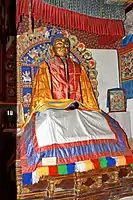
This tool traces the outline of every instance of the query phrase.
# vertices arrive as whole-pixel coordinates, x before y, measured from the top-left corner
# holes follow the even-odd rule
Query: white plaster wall
[[[97,64],[98,78],[97,76],[98,82],[98,90],[100,94],[98,99],[99,101],[100,108],[106,112],[108,112],[107,103],[107,90],[113,88],[119,87],[119,78],[118,61],[117,50],[112,50],[90,49],[90,50],[92,53],[93,58],[96,60]],[[131,125],[131,136],[133,139],[133,99],[128,99],[127,102],[127,111],[131,112],[130,113]]]
[[[107,103],[107,90],[113,88],[119,87],[119,77],[118,64],[118,60],[117,51],[115,50],[108,50],[94,49],[90,49],[90,50],[92,53],[92,57],[96,60],[97,64],[98,78],[97,76],[98,82],[98,86],[99,96],[98,100],[99,102],[100,108],[106,112],[108,112]]]

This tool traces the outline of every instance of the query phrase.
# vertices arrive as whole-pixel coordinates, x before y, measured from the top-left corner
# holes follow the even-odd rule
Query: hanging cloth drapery
[[[45,3],[40,0],[32,0],[32,16],[33,18],[49,24],[59,26],[63,28],[75,29],[81,31],[85,31],[91,34],[102,35],[110,36],[110,37],[114,36],[114,37],[118,36],[121,39],[124,35],[124,31],[123,22],[120,20],[102,19],[100,18],[90,17],[86,15],[56,7]],[[20,17],[23,15],[29,16],[28,4],[28,0],[18,0],[17,6],[16,23],[18,27],[18,25],[20,21]]]

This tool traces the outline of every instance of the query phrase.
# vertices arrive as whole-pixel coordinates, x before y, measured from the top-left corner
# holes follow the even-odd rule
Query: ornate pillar
[[[15,17],[16,11],[16,1],[8,0],[6,0],[6,19],[6,41],[8,41],[8,42],[6,46],[10,48],[7,49],[6,55],[5,72],[5,81],[4,86],[5,84],[5,100],[7,103],[12,102],[12,103],[16,103],[17,99],[16,98],[16,41],[15,43],[16,31]],[[14,41],[11,41],[9,40],[13,38],[14,36]]]
[[[6,16],[5,7],[5,1],[3,0],[1,0],[0,11],[0,16],[1,14],[0,18],[1,20],[0,26],[1,28],[0,35],[1,33],[0,37],[1,35],[0,39],[1,37],[0,42],[0,101],[3,101],[4,99],[5,87],[4,89],[5,84],[4,84],[5,82],[4,69],[6,57],[6,36],[5,21],[5,14]]]

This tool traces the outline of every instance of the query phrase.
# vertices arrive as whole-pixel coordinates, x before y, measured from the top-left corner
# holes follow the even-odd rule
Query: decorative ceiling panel
[[[82,0],[40,0],[44,2],[52,5],[55,6],[70,10],[84,14],[88,15],[89,16],[93,16],[103,18],[116,19],[121,20],[125,20],[125,11],[123,5],[123,3],[110,3],[109,5],[109,1],[117,1],[117,0]],[[108,3],[106,2],[108,1]]]

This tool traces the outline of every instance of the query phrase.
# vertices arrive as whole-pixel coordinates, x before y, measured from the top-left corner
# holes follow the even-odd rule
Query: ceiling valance
[[[49,24],[59,26],[62,28],[74,29],[87,32],[91,34],[101,35],[108,36],[113,36],[117,38],[122,38],[124,35],[124,31],[123,22],[120,20],[105,19],[89,16],[68,10],[62,8],[56,7],[50,4],[48,4],[40,0],[32,0],[32,4],[31,15],[33,18]],[[29,7],[28,0],[18,0],[17,5],[17,16],[16,14],[17,25],[17,27],[20,21],[21,23],[21,16],[25,15],[28,16],[29,14]]]

